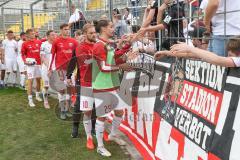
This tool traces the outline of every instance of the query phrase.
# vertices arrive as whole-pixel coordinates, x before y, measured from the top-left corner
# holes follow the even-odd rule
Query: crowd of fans
[[[33,96],[33,80],[36,79],[36,101],[43,101],[46,109],[50,108],[48,101],[48,92],[49,86],[54,86],[58,94],[60,113],[60,118],[64,120],[68,117],[73,117],[73,123],[72,138],[78,137],[79,115],[79,111],[83,112],[84,126],[87,137],[87,141],[86,145],[88,149],[94,149],[95,147],[93,142],[92,131],[96,131],[97,145],[97,152],[103,156],[111,156],[111,153],[103,146],[103,139],[114,141],[121,145],[126,144],[117,135],[117,130],[121,122],[124,111],[125,104],[119,96],[119,88],[120,84],[119,71],[132,71],[131,66],[126,62],[136,58],[139,54],[144,53],[152,55],[158,60],[165,56],[192,58],[200,59],[215,64],[230,67],[240,67],[240,36],[240,26],[237,17],[240,16],[240,12],[234,12],[240,9],[240,1],[228,0],[226,2],[223,0],[163,0],[163,4],[158,4],[158,1],[150,0],[147,7],[145,9],[142,24],[138,25],[133,21],[135,16],[139,18],[138,8],[139,0],[132,0],[131,3],[134,6],[132,14],[129,8],[124,8],[122,11],[114,7],[111,18],[103,15],[97,20],[90,21],[85,18],[83,13],[77,9],[74,5],[71,7],[72,13],[68,24],[61,24],[59,34],[52,30],[47,31],[45,38],[40,38],[37,29],[28,29],[24,32],[20,34],[20,40],[15,40],[13,31],[8,31],[6,35],[7,39],[3,40],[1,44],[0,57],[0,70],[1,74],[0,87],[3,88],[10,85],[16,86],[17,71],[20,71],[20,88],[27,89],[28,99],[28,103],[30,107],[35,107]],[[106,117],[112,110],[114,115],[111,132],[107,137],[104,133],[104,124]],[[74,115],[69,111],[72,105],[71,96],[73,92],[79,93],[77,102],[74,106]],[[96,124],[92,123],[91,118],[94,110],[96,110]],[[14,73],[13,84],[8,83],[10,73]],[[188,17],[189,14],[186,8],[190,4],[192,9],[191,17]],[[28,82],[26,87],[25,79],[27,78]],[[44,86],[41,88],[41,78]],[[162,31],[160,35],[158,31]]]

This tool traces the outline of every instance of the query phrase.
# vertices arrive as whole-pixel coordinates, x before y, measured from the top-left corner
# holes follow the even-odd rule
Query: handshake
[[[188,43],[178,42],[179,43],[172,46],[170,51],[166,50],[162,51],[158,51],[154,56],[155,60],[159,60],[164,57],[167,56],[173,57],[186,58],[195,58],[194,51],[195,51],[195,47],[193,47],[187,44]]]

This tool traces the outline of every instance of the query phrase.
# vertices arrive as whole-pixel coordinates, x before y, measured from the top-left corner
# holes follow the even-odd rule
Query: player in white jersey
[[[4,83],[5,71],[4,56],[4,51],[2,47],[2,41],[0,41],[0,76],[1,74],[0,79],[0,88],[3,88],[5,86]]]
[[[43,42],[41,46],[41,51],[40,51],[42,66],[42,79],[44,83],[44,87],[42,93],[43,93],[44,105],[45,108],[48,109],[50,108],[48,101],[48,93],[49,83],[48,72],[49,64],[51,60],[51,55],[52,44],[56,37],[56,33],[52,30],[48,30],[46,34],[47,38],[47,41]]]
[[[21,53],[21,50],[23,42],[26,40],[26,36],[25,32],[21,32],[23,33],[20,33],[20,40],[18,42],[18,51],[17,62],[20,74],[20,86],[21,88],[25,88],[25,84],[26,72],[26,66],[23,61]]]
[[[15,78],[13,80],[13,84],[14,86],[16,82],[17,72],[17,43],[14,39],[14,34],[11,30],[7,32],[7,39],[5,39],[2,43],[4,51],[4,55],[6,68],[6,83],[8,83],[9,76],[12,71],[15,75]]]

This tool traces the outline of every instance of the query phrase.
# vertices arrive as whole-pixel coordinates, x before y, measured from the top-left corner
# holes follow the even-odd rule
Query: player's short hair
[[[11,30],[9,30],[8,29],[7,34],[15,33]]]
[[[227,44],[227,48],[226,46],[227,50],[227,51],[238,52],[240,52],[240,36],[235,36],[231,38],[230,38]]]
[[[63,28],[70,26],[69,25],[65,23],[61,25],[60,26],[61,31]]]
[[[27,36],[28,35],[32,32],[34,32],[34,30],[32,29],[27,29],[26,32]]]
[[[94,28],[94,25],[90,24],[85,24],[83,27],[82,31],[84,32],[82,33],[87,33],[87,30],[90,28]]]
[[[96,25],[96,30],[98,33],[102,33],[101,32],[102,27],[107,27],[111,21],[109,20],[105,20],[101,19],[103,20],[99,20]]]
[[[48,36],[53,32],[55,32],[53,30],[49,30],[46,32],[46,36]]]
[[[20,37],[26,34],[25,32],[21,32],[20,35]]]

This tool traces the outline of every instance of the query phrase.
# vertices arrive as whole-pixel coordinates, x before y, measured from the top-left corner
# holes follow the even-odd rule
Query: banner
[[[105,10],[106,8],[106,2],[107,4],[106,0],[85,0],[85,11],[92,11],[101,10]]]
[[[183,75],[182,79],[178,80],[173,75],[173,70],[174,64],[157,62],[152,76],[144,72],[140,71],[125,73],[123,77],[121,88],[123,98],[128,104],[124,120],[121,126],[121,131],[127,135],[139,151],[146,160],[203,160],[240,160],[240,154],[239,150],[240,144],[240,69],[236,68],[226,68],[210,64],[205,62],[192,60],[185,60],[181,68]],[[169,84],[175,84],[175,88],[169,89]],[[168,95],[171,93],[168,102]],[[179,73],[174,74],[179,75]]]

